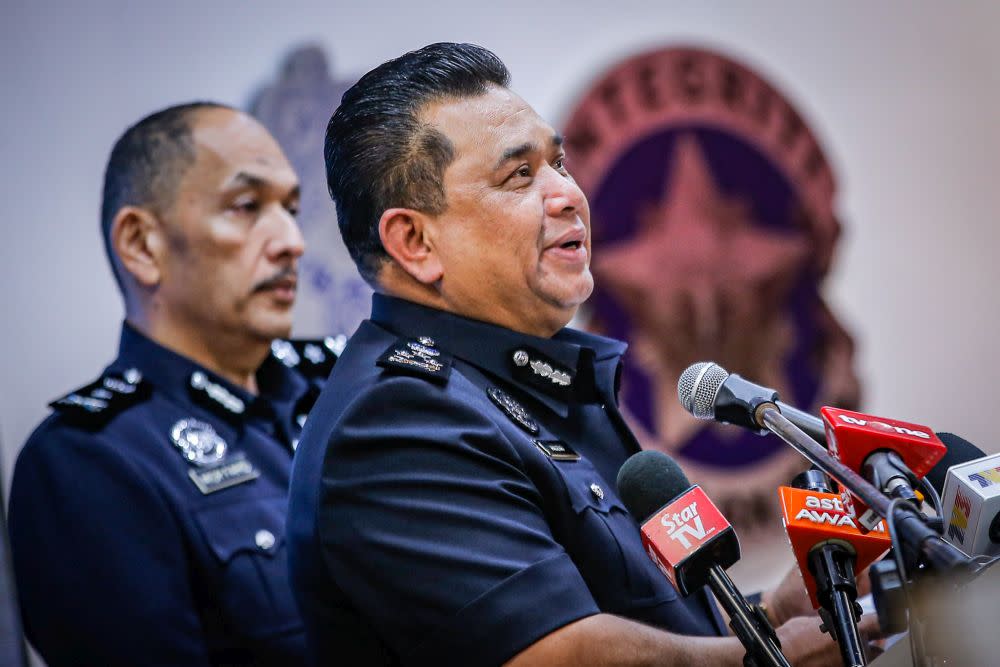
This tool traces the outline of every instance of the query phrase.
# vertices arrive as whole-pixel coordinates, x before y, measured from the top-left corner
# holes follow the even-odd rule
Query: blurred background
[[[578,324],[628,338],[636,373],[626,379],[625,400],[645,444],[670,451],[716,494],[754,484],[773,501],[775,479],[789,473],[787,453],[693,425],[674,413],[676,374],[697,357],[727,361],[732,369],[788,389],[786,396],[809,410],[829,402],[958,433],[990,453],[1000,448],[992,423],[992,379],[1000,368],[994,348],[1000,325],[1000,182],[1000,3],[868,2],[596,2],[414,3],[392,2],[5,2],[0,23],[0,55],[3,218],[9,241],[1,246],[3,354],[0,358],[0,465],[5,495],[19,448],[55,398],[92,380],[115,354],[122,307],[103,253],[98,220],[103,167],[113,142],[126,127],[157,108],[207,98],[251,110],[275,133],[303,177],[305,203],[301,220],[308,241],[296,336],[348,334],[367,313],[367,292],[345,254],[325,190],[321,151],[323,127],[345,86],[382,61],[434,41],[471,41],[493,49],[513,72],[512,87],[569,138],[571,164],[593,204],[598,292]],[[792,561],[786,545],[772,539],[779,515],[764,508],[733,521],[746,529],[740,583],[763,585],[783,571],[774,560]],[[670,327],[706,305],[742,296],[774,317],[724,319],[732,338],[758,336],[757,344],[713,352],[712,341]],[[640,98],[606,91],[629,78],[655,84],[662,106],[643,110]],[[633,257],[663,271],[631,271]],[[687,335],[690,345],[664,346]],[[737,509],[739,494],[724,502]]]

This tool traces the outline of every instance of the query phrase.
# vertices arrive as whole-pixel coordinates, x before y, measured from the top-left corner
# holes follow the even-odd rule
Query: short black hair
[[[329,192],[336,205],[339,226],[345,244],[364,279],[373,286],[379,269],[388,256],[380,240],[378,225],[382,212],[393,207],[405,207],[436,215],[445,210],[446,200],[443,183],[443,173],[454,157],[453,146],[443,134],[421,121],[419,115],[427,104],[441,99],[475,97],[486,93],[490,85],[506,88],[509,83],[509,72],[501,60],[489,50],[473,44],[435,43],[386,62],[366,74],[345,93],[327,128],[324,151]]]
[[[111,239],[111,226],[120,208],[129,205],[148,208],[161,213],[173,203],[182,176],[195,159],[196,153],[192,137],[193,116],[203,109],[233,109],[227,105],[208,101],[197,101],[169,107],[148,115],[127,129],[116,141],[107,162],[104,179],[101,214],[101,229],[106,253],[118,286],[124,292],[124,285],[115,262]]]

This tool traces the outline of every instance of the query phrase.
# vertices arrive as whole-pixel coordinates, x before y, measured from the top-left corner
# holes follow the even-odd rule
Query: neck
[[[187,358],[230,382],[256,395],[258,391],[255,373],[269,353],[271,342],[249,338],[216,330],[209,332],[201,327],[185,326],[164,318],[151,317],[143,313],[129,313],[126,319],[131,326],[159,344]]]
[[[437,285],[428,285],[417,282],[398,268],[394,263],[390,262],[384,266],[378,277],[378,290],[383,293],[439,310],[542,338],[550,338],[563,328],[572,317],[572,313],[564,317],[541,318],[535,319],[521,317],[519,313],[501,304],[493,304],[488,308],[481,311],[476,309],[466,308],[449,300],[442,294]]]

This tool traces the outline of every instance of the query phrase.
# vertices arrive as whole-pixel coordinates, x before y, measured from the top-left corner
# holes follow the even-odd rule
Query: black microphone
[[[746,427],[763,435],[769,432],[750,416],[764,402],[775,404],[786,418],[818,443],[826,446],[825,427],[821,419],[800,409],[782,402],[775,390],[756,384],[736,374],[731,374],[717,364],[710,362],[699,362],[688,367],[678,380],[678,396],[683,407],[697,418],[710,419]]]
[[[675,461],[662,452],[647,450],[635,454],[624,463],[618,474],[616,483],[619,495],[632,516],[640,523],[642,540],[648,554],[676,588],[685,596],[707,584],[730,617],[730,627],[747,650],[747,662],[759,666],[789,666],[773,628],[758,607],[751,606],[734,585],[724,570],[740,558],[740,549],[738,539],[731,525],[699,487],[691,484]]]

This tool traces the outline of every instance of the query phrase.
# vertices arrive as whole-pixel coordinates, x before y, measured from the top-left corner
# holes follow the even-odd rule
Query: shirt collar
[[[259,395],[255,395],[196,363],[192,360],[159,344],[125,322],[122,327],[118,358],[112,365],[113,370],[121,371],[136,369],[158,390],[176,396],[185,402],[193,400],[231,421],[240,422],[250,414],[261,413],[291,411],[296,401],[308,391],[308,382],[269,354],[256,373]]]
[[[628,347],[624,342],[564,327],[551,338],[537,337],[375,292],[372,303],[372,321],[398,335],[418,339],[422,337],[430,338],[438,348],[478,368],[514,384],[561,416],[567,417],[570,403],[596,401],[600,395],[614,392],[614,387],[604,387],[606,374],[595,372],[596,363],[619,359]]]

